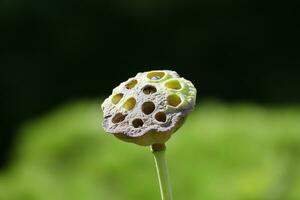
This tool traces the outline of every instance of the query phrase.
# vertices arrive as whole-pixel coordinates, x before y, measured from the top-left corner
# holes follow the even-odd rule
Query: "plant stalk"
[[[172,200],[172,195],[171,186],[168,173],[167,163],[165,157],[165,151],[166,149],[165,144],[153,144],[151,147],[152,152],[154,156],[156,168],[158,176],[159,183],[161,195],[162,200]]]

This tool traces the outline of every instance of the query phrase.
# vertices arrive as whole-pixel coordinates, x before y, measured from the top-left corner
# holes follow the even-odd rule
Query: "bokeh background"
[[[100,124],[101,118],[100,103],[121,82],[141,71],[156,69],[172,69],[193,82],[198,90],[198,106],[185,125],[168,144],[168,157],[175,199],[300,199],[300,106],[300,70],[299,1],[236,1],[206,0],[199,1],[119,0],[101,1],[39,0],[1,0],[0,5],[0,78],[1,90],[0,107],[1,111],[0,152],[0,200],[19,199],[34,200],[57,199],[160,199],[153,161],[148,149],[121,142],[103,133]]]

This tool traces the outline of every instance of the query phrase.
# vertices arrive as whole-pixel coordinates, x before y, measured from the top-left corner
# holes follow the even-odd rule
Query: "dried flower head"
[[[120,139],[125,141],[134,143],[145,146],[161,143],[165,143],[178,128],[182,125],[187,114],[193,110],[196,98],[196,90],[191,82],[180,77],[175,71],[163,70],[154,71],[139,73],[133,78],[131,78],[124,82],[114,89],[112,94],[103,102],[102,107],[104,115],[103,126],[106,132],[111,133]]]

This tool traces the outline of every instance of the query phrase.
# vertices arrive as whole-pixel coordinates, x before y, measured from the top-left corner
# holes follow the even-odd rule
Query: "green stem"
[[[166,149],[164,144],[155,144],[151,146],[151,149],[154,156],[157,172],[159,181],[161,196],[162,200],[172,200],[172,195],[171,186],[168,173],[167,165],[165,157],[165,149]]]

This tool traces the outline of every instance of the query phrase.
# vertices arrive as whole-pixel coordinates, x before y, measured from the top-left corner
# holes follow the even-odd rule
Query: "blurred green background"
[[[193,82],[198,91],[196,111],[191,115],[182,129],[169,141],[167,154],[175,199],[195,199],[300,200],[299,134],[300,96],[300,28],[300,1],[223,0],[171,0],[98,0],[25,0],[0,0],[0,7],[0,163],[0,200],[95,199],[160,199],[153,159],[149,149],[122,142],[104,133],[101,127],[100,101],[108,96],[113,88],[138,72],[160,69],[174,70],[187,79]]]
[[[265,107],[248,104],[226,104],[214,101],[206,101],[200,103],[181,129],[169,140],[167,155],[175,199],[192,199],[221,200],[226,199],[249,200],[253,199],[272,200],[295,200],[300,198],[300,122],[300,107],[294,106],[273,106]],[[122,142],[110,135],[104,133],[100,125],[101,112],[99,112],[101,102],[93,100],[83,100],[61,106],[44,115],[25,124],[20,130],[14,153],[14,159],[7,168],[0,173],[0,199],[7,200],[68,200],[131,199],[160,199],[158,183],[155,170],[153,158],[149,148]]]

